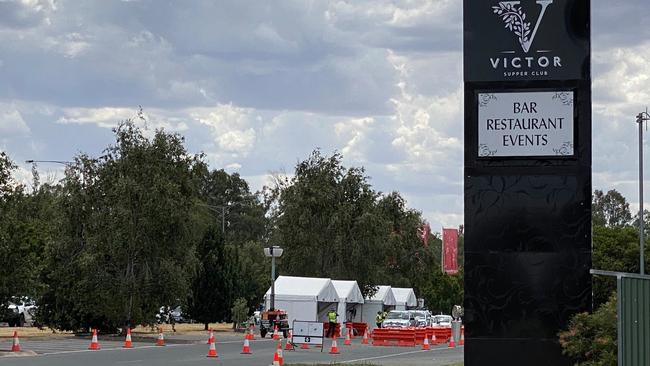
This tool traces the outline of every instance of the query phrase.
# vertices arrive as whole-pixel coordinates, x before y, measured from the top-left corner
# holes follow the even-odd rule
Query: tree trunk
[[[209,330],[209,323],[204,323],[204,330],[207,331]]]

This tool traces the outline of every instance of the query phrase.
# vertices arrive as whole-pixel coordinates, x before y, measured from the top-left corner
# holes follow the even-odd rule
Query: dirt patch
[[[133,333],[144,334],[158,334],[158,327],[162,327],[164,334],[172,333],[179,334],[197,332],[205,332],[203,324],[175,324],[176,333],[172,331],[172,326],[168,324],[164,324],[162,325],[153,327],[145,327],[139,326],[132,330]],[[227,332],[232,331],[232,323],[211,323],[208,328],[212,328],[215,332]]]
[[[40,329],[36,327],[0,327],[0,338],[9,338],[13,337],[14,331],[17,331],[20,338],[39,337],[47,336],[48,337],[55,337],[68,336],[72,334],[72,332],[63,332],[55,331],[49,328]]]

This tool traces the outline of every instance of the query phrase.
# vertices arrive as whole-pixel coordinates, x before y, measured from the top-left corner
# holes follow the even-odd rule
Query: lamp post
[[[24,162],[28,164],[41,163],[53,163],[60,164],[68,166],[69,165],[73,163],[69,161],[49,160],[35,160],[29,159],[31,160],[27,160]]]
[[[639,216],[639,227],[640,249],[640,274],[645,275],[644,264],[644,226],[643,183],[643,122],[650,120],[650,115],[647,111],[639,113],[636,117],[639,128],[639,199],[640,203]]]
[[[281,257],[283,253],[283,249],[278,246],[271,246],[273,247],[264,248],[264,253],[266,257],[271,257],[272,263],[272,267],[271,278],[272,282],[270,298],[270,309],[275,309],[274,305],[275,295],[275,257]]]

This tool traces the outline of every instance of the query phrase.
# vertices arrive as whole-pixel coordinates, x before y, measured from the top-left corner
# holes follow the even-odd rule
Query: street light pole
[[[283,252],[282,248],[278,246],[272,246],[268,248],[264,248],[264,252],[267,257],[271,257],[272,264],[271,277],[272,282],[270,298],[270,309],[275,309],[275,258],[282,256]]]
[[[270,308],[274,310],[275,309],[274,305],[275,295],[275,257],[273,254],[273,246],[269,249],[271,250],[272,266],[271,280],[272,280],[271,294],[270,301]]]
[[[60,164],[68,166],[69,165],[73,163],[69,161],[49,160],[35,160],[29,159],[31,160],[27,160],[24,162],[28,164],[39,163],[53,163]]]
[[[636,122],[638,123],[639,129],[639,198],[640,202],[639,217],[639,227],[640,249],[640,274],[644,276],[645,272],[644,264],[645,262],[644,255],[644,208],[643,185],[643,122],[650,120],[650,116],[647,111],[638,113]]]

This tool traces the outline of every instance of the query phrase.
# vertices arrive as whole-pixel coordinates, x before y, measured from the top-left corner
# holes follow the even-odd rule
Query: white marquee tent
[[[339,298],[332,282],[329,278],[313,278],[301,277],[279,276],[275,282],[275,308],[287,311],[290,326],[292,326],[293,320],[310,321],[326,321],[326,314],[329,309],[335,309],[339,301]],[[267,310],[270,306],[270,300],[271,288],[265,293],[265,303]]]
[[[396,304],[395,310],[406,310],[411,309],[417,307],[418,302],[415,294],[413,288],[392,288],[392,291],[395,298]]]
[[[332,282],[336,290],[339,300],[337,313],[339,314],[339,322],[344,323],[348,320],[353,322],[361,319],[361,306],[358,305],[364,303],[363,296],[356,281],[332,280]],[[356,313],[358,309],[359,314]]]
[[[370,329],[374,329],[376,326],[376,316],[378,311],[388,311],[394,309],[396,302],[391,286],[378,286],[377,292],[370,298],[365,299],[362,309],[362,322],[367,323]]]

